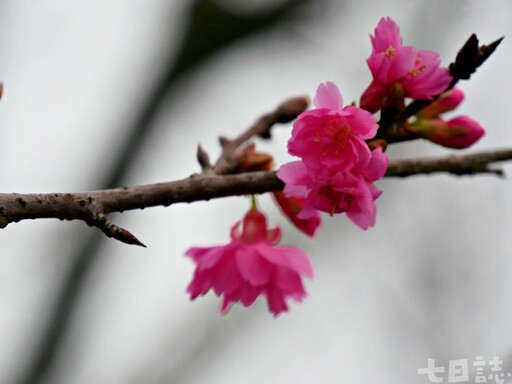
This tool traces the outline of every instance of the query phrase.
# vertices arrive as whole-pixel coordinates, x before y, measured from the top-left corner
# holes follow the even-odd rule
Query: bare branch
[[[156,206],[167,206],[178,203],[199,201],[230,196],[249,194],[259,194],[283,189],[284,185],[272,170],[228,175],[212,175],[208,174],[194,175],[185,179],[163,183],[79,193],[25,194],[0,194],[0,227],[5,227],[10,223],[27,219],[56,218],[63,220],[81,220],[91,226],[97,227],[108,236],[129,244],[144,245],[128,231],[115,225],[106,218],[106,214]],[[390,161],[386,177],[404,177],[423,174],[446,173],[457,175],[491,174],[503,176],[502,170],[489,167],[492,163],[512,160],[512,149],[507,149],[463,155],[453,155],[445,157],[426,158]]]
[[[506,149],[463,155],[453,155],[445,157],[441,157],[417,159],[391,161],[387,170],[386,177],[405,177],[420,174],[445,173],[456,175],[470,175],[488,173],[500,176],[504,176],[503,170],[490,167],[491,163],[512,160],[512,149]]]

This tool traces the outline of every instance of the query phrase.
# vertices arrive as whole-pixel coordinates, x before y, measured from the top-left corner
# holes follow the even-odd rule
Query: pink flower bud
[[[442,94],[437,100],[433,102],[428,106],[422,109],[418,114],[419,117],[424,118],[434,118],[438,117],[443,113],[453,110],[458,107],[464,98],[464,93],[459,88],[454,88]]]
[[[466,116],[459,116],[447,121],[440,118],[432,119],[419,119],[411,124],[409,129],[419,134],[426,139],[430,141],[448,148],[462,149],[467,148],[476,142],[484,135],[485,131],[478,122]]]
[[[294,196],[287,196],[281,191],[274,191],[273,195],[276,202],[279,206],[284,215],[288,217],[295,227],[312,238],[319,227],[321,223],[321,215],[317,212],[310,217],[305,219],[297,217],[298,215],[304,207],[306,199],[302,197]]]

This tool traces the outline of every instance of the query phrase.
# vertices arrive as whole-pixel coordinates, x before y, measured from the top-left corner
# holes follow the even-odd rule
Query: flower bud
[[[458,107],[464,98],[464,93],[459,88],[454,88],[442,94],[438,99],[434,101],[428,106],[422,109],[417,115],[421,118],[436,118],[443,113],[453,110]]]
[[[467,148],[476,142],[483,136],[485,132],[478,122],[466,116],[459,116],[447,121],[440,118],[432,119],[420,119],[410,124],[409,129],[419,134],[424,138],[430,141],[448,148],[462,149]]]
[[[321,223],[321,218],[319,212],[306,219],[299,218],[298,215],[304,207],[305,202],[305,198],[294,196],[287,196],[281,191],[274,191],[273,194],[275,200],[284,215],[288,217],[295,227],[312,238]]]

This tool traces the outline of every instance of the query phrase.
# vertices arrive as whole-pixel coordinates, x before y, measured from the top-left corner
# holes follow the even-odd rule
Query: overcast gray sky
[[[184,291],[193,273],[193,264],[182,256],[186,248],[228,242],[230,225],[241,218],[248,204],[244,197],[131,212],[115,218],[149,246],[144,249],[110,241],[103,250],[49,383],[55,384],[194,383],[428,383],[427,378],[416,373],[431,357],[444,366],[452,359],[499,356],[512,367],[511,301],[512,243],[510,239],[512,210],[512,182],[487,176],[460,178],[445,176],[422,177],[380,182],[384,194],[378,201],[377,227],[363,233],[343,216],[325,217],[324,228],[314,240],[303,238],[279,214],[267,197],[261,200],[272,221],[284,228],[283,243],[294,243],[309,252],[316,269],[316,279],[307,282],[308,298],[277,319],[269,315],[263,300],[248,309],[235,307],[224,318],[217,314],[218,299],[210,294],[191,303]],[[512,147],[510,108],[512,104],[512,2],[504,0],[403,1],[331,1],[327,8],[311,10],[313,18],[298,25],[291,23],[242,41],[215,56],[177,84],[157,119],[157,126],[130,173],[128,185],[173,180],[198,171],[194,152],[199,141],[213,158],[218,154],[217,136],[234,135],[285,98],[299,94],[313,95],[318,83],[328,80],[337,83],[347,103],[358,98],[371,79],[365,61],[371,50],[369,36],[381,16],[390,16],[400,25],[405,43],[440,51],[447,65],[468,36],[475,31],[485,44],[505,35],[502,45],[469,82],[461,83],[467,99],[457,113],[467,114],[481,122],[488,132],[473,150]],[[62,192],[94,189],[98,176],[114,154],[134,109],[159,70],[158,52],[177,43],[188,1],[92,0],[88,2],[7,0],[0,3],[0,79],[6,88],[0,104],[0,191],[5,192]],[[59,278],[69,266],[68,255],[80,238],[94,230],[80,223],[40,220],[13,224],[0,231],[0,383],[10,383],[23,369],[36,337],[48,314],[48,300],[52,298]],[[419,142],[397,145],[389,149],[390,158],[449,154],[448,150]],[[285,145],[290,129],[276,128],[273,142],[261,146],[274,153],[277,162],[289,161]]]

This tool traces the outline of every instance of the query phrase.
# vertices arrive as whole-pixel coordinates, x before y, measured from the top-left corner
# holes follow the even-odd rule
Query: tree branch
[[[110,213],[156,206],[161,205],[166,206],[182,202],[190,202],[244,194],[259,194],[283,189],[284,185],[273,171],[244,172],[239,157],[242,153],[241,147],[252,138],[257,137],[267,139],[271,138],[271,130],[274,124],[291,122],[308,107],[308,97],[298,96],[285,101],[272,111],[262,116],[250,127],[232,140],[223,137],[219,139],[223,151],[212,167],[208,154],[198,145],[197,158],[203,172],[185,179],[163,183],[79,193],[27,194],[0,194],[0,229],[5,227],[10,223],[27,219],[56,218],[63,220],[81,220],[90,226],[97,227],[106,235],[128,244],[144,246],[133,234],[111,222],[106,216]],[[391,161],[386,174],[387,177],[405,177],[418,174],[427,174],[444,172],[456,175],[463,175],[489,173],[503,177],[503,170],[491,168],[490,163],[512,159],[512,150],[502,150],[467,155]],[[492,53],[502,40],[500,39],[489,45],[478,46],[476,35],[472,35],[450,66],[454,81],[468,78]],[[384,136],[389,143],[417,138],[402,130],[394,132],[392,128],[397,124],[386,125],[381,120],[379,132],[375,139],[380,139]],[[415,101],[408,108],[419,102]]]
[[[452,155],[444,157],[440,157],[400,160],[390,161],[385,177],[406,177],[421,174],[446,173],[459,176],[464,175],[471,175],[488,173],[503,177],[505,172],[502,169],[490,167],[492,163],[512,160],[512,149],[503,149],[501,150],[488,151],[464,155]]]
[[[55,218],[62,220],[82,220],[88,225],[97,227],[108,236],[129,244],[144,245],[129,232],[111,223],[105,216],[110,213],[159,206],[168,206],[178,203],[186,203],[247,194],[259,194],[283,189],[284,185],[272,170],[225,175],[199,174],[183,179],[169,182],[88,192],[40,194],[0,194],[0,227],[4,228],[10,223],[28,219]],[[512,160],[512,148],[464,155],[453,155],[445,157],[411,159],[390,161],[386,177],[404,177],[423,174],[442,173],[457,175],[470,175],[489,173],[503,177],[503,170],[490,167],[492,163]]]

